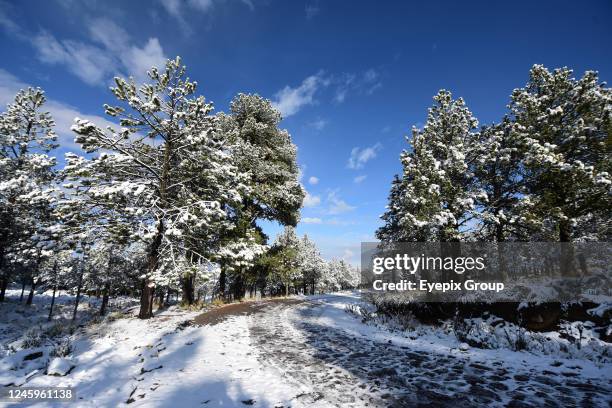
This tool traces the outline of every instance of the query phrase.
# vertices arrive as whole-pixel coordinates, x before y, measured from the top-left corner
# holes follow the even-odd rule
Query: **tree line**
[[[612,137],[612,92],[605,82],[600,82],[596,72],[588,71],[579,79],[574,79],[572,70],[565,68],[550,70],[540,65],[533,65],[526,85],[513,91],[505,114],[499,122],[481,126],[462,98],[454,99],[449,91],[440,89],[428,111],[426,124],[421,128],[413,128],[412,137],[408,139],[409,149],[402,152],[400,156],[403,172],[392,180],[387,209],[381,217],[384,224],[375,234],[382,242],[535,241],[570,242],[583,241],[610,241],[612,230],[610,211],[612,207],[612,159],[610,152]]]
[[[267,99],[251,94],[239,94],[232,100],[229,113],[213,113],[213,104],[196,93],[197,83],[189,78],[179,56],[160,69],[151,68],[148,82],[138,86],[132,78],[116,78],[112,91],[117,103],[104,105],[104,110],[119,126],[103,128],[87,120],[76,118],[72,130],[85,154],[65,153],[65,164],[61,169],[52,153],[58,146],[52,116],[43,110],[46,99],[40,87],[21,90],[0,118],[0,301],[4,300],[6,289],[11,282],[22,282],[22,296],[27,283],[30,289],[26,303],[31,303],[36,289],[42,285],[54,291],[68,288],[76,293],[75,316],[81,292],[94,292],[102,297],[101,314],[105,312],[109,297],[123,294],[140,297],[139,318],[151,318],[155,300],[163,306],[174,293],[188,305],[210,296],[237,300],[256,290],[272,295],[337,289],[354,285],[355,270],[342,261],[324,262],[308,237],[297,239],[294,229],[305,194],[299,181],[296,149],[288,132],[278,127],[282,116]],[[267,245],[267,237],[258,225],[258,220],[271,220],[288,227],[271,247]]]

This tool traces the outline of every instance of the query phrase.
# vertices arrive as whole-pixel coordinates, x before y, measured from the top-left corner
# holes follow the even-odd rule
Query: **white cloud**
[[[330,225],[337,226],[343,226],[356,225],[355,221],[351,220],[342,220],[335,217],[334,217],[325,221],[325,223]]]
[[[382,82],[380,80],[380,73],[374,69],[369,69],[361,74],[353,73],[345,73],[341,75],[333,81],[337,84],[334,97],[335,102],[342,103],[346,100],[347,96],[351,93],[371,95],[373,93],[382,86]]]
[[[352,262],[355,256],[355,252],[347,248],[345,248],[341,257],[344,260],[348,262]]]
[[[112,21],[104,18],[91,20],[89,27],[89,34],[93,43],[69,40],[58,40],[51,34],[44,31],[33,37],[32,44],[37,51],[39,60],[45,63],[55,65],[65,65],[67,69],[86,83],[92,85],[103,85],[114,75],[124,72],[132,76],[140,82],[146,79],[146,71],[153,66],[163,67],[167,58],[157,38],[149,38],[144,47],[139,47],[131,43],[131,39],[128,33]]]
[[[301,218],[301,222],[308,224],[322,224],[322,220],[321,218],[313,217],[306,217],[302,219]]]
[[[318,15],[320,11],[320,9],[317,5],[313,4],[307,4],[305,8],[306,19],[310,20],[311,19]]]
[[[288,85],[276,93],[274,97],[273,106],[280,111],[283,117],[286,118],[298,112],[304,106],[314,104],[314,95],[319,88],[326,85],[330,82],[324,78],[322,72],[308,77],[302,81],[301,85],[295,88],[292,88]]]
[[[340,82],[336,89],[334,99],[337,103],[341,103],[345,100],[347,95],[351,89],[356,78],[355,74],[346,73],[340,76],[342,77],[336,82]]]
[[[315,129],[315,130],[320,131],[324,129],[327,126],[328,122],[329,121],[320,118],[308,124]]]
[[[378,152],[382,146],[380,143],[376,143],[374,146],[368,147],[362,149],[358,147],[353,148],[347,164],[348,168],[353,169],[358,169],[362,168],[367,162],[375,158]]]
[[[129,73],[133,75],[137,80],[142,81],[147,78],[146,72],[154,66],[160,68],[165,65],[167,58],[164,54],[163,50],[157,38],[149,38],[148,42],[142,49],[132,45],[121,57],[123,64]]]
[[[33,38],[32,42],[38,53],[38,57],[41,62],[53,65],[65,65],[67,69],[84,82],[90,85],[102,84],[115,69],[116,64],[112,56],[102,50],[98,47],[70,40],[61,42],[57,41],[51,34],[43,32]]]
[[[335,215],[351,211],[353,211],[356,207],[350,205],[343,200],[338,196],[337,191],[329,191],[327,198],[327,202],[329,203],[329,207],[327,211],[328,215]]]
[[[129,41],[129,35],[126,31],[111,20],[104,18],[99,18],[92,21],[89,25],[89,33],[92,40],[102,45],[109,50],[120,52],[126,48],[125,44]]]
[[[318,184],[319,180],[320,179],[314,176],[310,176],[308,180],[309,184],[314,185]]]
[[[211,0],[188,0],[188,4],[194,9],[201,12],[205,13],[209,12],[212,8],[213,6],[213,1]]]
[[[100,116],[84,114],[73,107],[64,103],[51,99],[47,96],[47,101],[43,108],[50,112],[56,123],[54,129],[58,135],[58,141],[61,147],[77,152],[82,152],[81,147],[74,142],[75,135],[70,129],[75,117],[89,120],[103,128],[117,125]],[[0,105],[2,105],[2,110],[7,103],[12,103],[17,92],[21,89],[27,88],[30,84],[25,83],[7,71],[0,69]]]
[[[12,9],[12,6],[7,3],[0,1],[0,26],[5,30],[11,34],[21,36],[22,34],[21,28],[18,25],[9,15],[8,10]]]
[[[185,1],[181,0],[159,0],[162,7],[168,14],[177,20],[184,35],[190,35],[194,32],[190,25],[185,18],[194,12],[206,15],[210,14],[215,7],[215,4],[222,3],[220,0],[189,0]],[[241,2],[245,5],[253,12],[255,8],[254,3],[250,0],[242,0]]]
[[[306,192],[303,203],[304,207],[313,207],[318,206],[321,202],[321,200],[320,196],[315,196],[309,194],[311,193]]]
[[[358,184],[364,181],[367,177],[367,175],[359,175],[361,176],[356,176],[353,180],[354,183]]]

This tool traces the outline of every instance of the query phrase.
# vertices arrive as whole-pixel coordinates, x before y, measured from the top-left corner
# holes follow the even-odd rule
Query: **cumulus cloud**
[[[66,68],[84,82],[91,85],[102,83],[111,69],[114,65],[114,61],[104,53],[101,53],[98,47],[90,46],[79,42],[67,41],[61,43],[54,38],[51,34],[44,32],[33,38],[33,44],[38,52],[38,58],[42,63],[53,64],[66,65]]]
[[[350,205],[345,201],[339,197],[337,191],[334,190],[329,192],[327,197],[327,201],[329,205],[327,212],[330,215],[335,215],[351,211],[353,211],[356,207]]]
[[[304,207],[313,207],[317,206],[321,203],[321,199],[320,196],[312,195],[310,193],[306,192],[303,203]]]
[[[68,40],[59,40],[50,33],[43,31],[33,37],[31,42],[38,54],[38,58],[41,62],[53,65],[63,65],[71,72],[84,82],[91,85],[104,85],[113,75],[124,73],[132,76],[138,81],[146,80],[146,71],[153,66],[163,67],[167,58],[157,38],[149,38],[142,48],[133,44],[128,33],[112,21],[102,18],[91,20],[89,27],[89,35],[92,42]]]
[[[295,114],[305,106],[315,104],[314,95],[321,87],[327,86],[329,81],[323,77],[323,73],[321,72],[315,75],[312,75],[303,80],[301,84],[297,87],[293,88],[288,85],[279,91],[274,95],[273,106],[280,111],[283,117],[286,118],[294,114]]]
[[[50,98],[46,95],[47,101],[43,108],[50,112],[56,123],[54,129],[58,136],[58,141],[61,147],[76,152],[82,152],[80,146],[74,142],[75,135],[70,129],[75,117],[79,117],[83,119],[89,120],[103,128],[110,126],[115,126],[115,124],[100,116],[86,114],[69,105]],[[31,85],[24,82],[7,71],[0,69],[0,105],[3,107],[12,102],[17,92]]]
[[[364,181],[367,177],[367,175],[359,175],[361,176],[356,176],[353,180],[354,183],[358,184]]]
[[[310,176],[308,180],[309,184],[313,185],[317,185],[319,182],[319,178],[318,178],[314,176]]]
[[[301,222],[308,224],[322,224],[322,219],[317,217],[306,217],[301,219]]]
[[[351,150],[351,153],[348,162],[347,167],[351,169],[359,169],[363,168],[366,163],[376,157],[378,152],[382,147],[381,143],[377,143],[370,147],[363,148],[355,147]]]

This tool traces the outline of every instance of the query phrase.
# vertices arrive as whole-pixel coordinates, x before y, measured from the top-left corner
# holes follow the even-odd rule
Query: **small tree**
[[[9,272],[14,269],[7,265],[8,256],[19,263],[24,250],[33,250],[37,235],[44,226],[42,222],[52,199],[51,184],[55,176],[53,169],[56,163],[55,158],[49,156],[48,152],[55,148],[57,136],[53,130],[54,122],[50,114],[41,110],[46,100],[44,93],[40,88],[28,88],[19,92],[6,111],[0,115],[0,301],[4,300],[5,292],[10,279]]]

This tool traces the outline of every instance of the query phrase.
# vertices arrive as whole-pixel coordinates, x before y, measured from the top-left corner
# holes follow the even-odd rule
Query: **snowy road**
[[[395,337],[362,324],[344,310],[344,306],[350,299],[338,296],[328,296],[315,301],[306,301],[299,303],[271,303],[249,316],[248,323],[251,344],[257,349],[259,361],[264,365],[275,368],[287,383],[306,390],[294,398],[293,405],[317,406],[381,406],[402,407],[425,406],[609,406],[612,396],[611,373],[601,379],[601,372],[593,372],[590,379],[581,364],[573,364],[570,360],[556,361],[513,352],[489,353],[476,350],[471,353],[462,353],[452,347],[431,344],[432,339],[417,341]]]
[[[125,318],[81,329],[75,342],[74,368],[68,375],[61,377],[46,375],[41,370],[27,382],[27,386],[71,386],[77,391],[76,407],[248,407],[332,407],[499,406],[530,407],[584,406],[609,407],[612,400],[612,375],[609,364],[599,367],[587,360],[571,360],[506,350],[458,349],[458,341],[451,335],[429,330],[408,337],[405,332],[392,333],[385,329],[365,324],[344,309],[348,303],[360,302],[357,295],[346,294],[233,304],[201,314],[171,308],[146,321],[135,318]],[[47,403],[36,405],[49,407],[69,405]],[[0,406],[16,406],[0,402]]]

